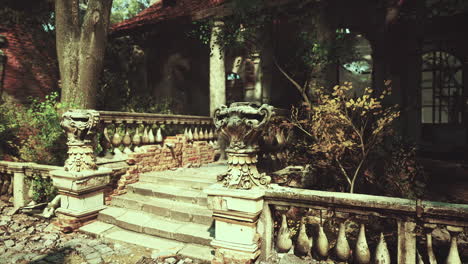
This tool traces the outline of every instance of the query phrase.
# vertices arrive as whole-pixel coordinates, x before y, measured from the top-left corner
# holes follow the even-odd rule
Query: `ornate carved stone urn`
[[[264,104],[260,106],[257,104],[249,102],[237,102],[232,104],[228,107],[224,105],[216,109],[214,113],[214,119],[215,125],[222,135],[229,139],[229,145],[226,151],[228,158],[228,169],[226,174],[218,176],[218,180],[223,182],[224,187],[240,189],[250,189],[255,186],[266,186],[271,181],[270,177],[265,175],[264,173],[260,174],[257,169],[257,154],[259,150],[258,140],[262,130],[270,120],[273,110],[272,106]]]
[[[99,120],[99,113],[94,110],[70,110],[63,114],[61,124],[67,135],[68,155],[69,155],[65,163],[65,171],[69,171],[78,172],[88,170],[96,170],[96,161],[93,148],[93,141]]]

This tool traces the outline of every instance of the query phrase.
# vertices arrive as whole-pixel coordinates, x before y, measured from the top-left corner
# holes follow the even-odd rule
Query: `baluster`
[[[208,144],[209,138],[209,134],[206,128],[203,130],[203,135],[205,142],[206,140]]]
[[[316,245],[316,250],[318,257],[323,259],[327,258],[328,254],[329,244],[326,234],[324,233],[323,226],[322,224],[319,224],[318,229],[318,235]]]
[[[155,137],[153,131],[153,125],[152,123],[149,127],[148,132],[148,143],[150,144],[154,144],[155,142]]]
[[[209,133],[210,145],[214,146],[214,139],[215,141],[213,129],[210,129]]]
[[[137,123],[135,133],[132,139],[132,143],[134,147],[134,152],[139,152],[140,150],[140,146],[142,142],[142,137],[139,132],[139,126]]]
[[[118,147],[119,147],[122,141],[122,137],[119,134],[118,130],[118,126],[119,125],[115,124],[115,130],[114,134],[112,138],[112,144],[114,148],[113,152],[114,152],[115,155],[121,155],[122,153]]]
[[[158,128],[156,136],[155,141],[157,144],[162,144],[163,142],[163,138],[161,128],[161,126],[158,127],[160,128]]]
[[[390,256],[384,236],[382,232],[381,232],[379,241],[375,251],[375,264],[390,264]]]
[[[459,233],[463,232],[463,228],[461,227],[447,226],[447,230],[448,230],[451,236],[451,241],[449,253],[445,262],[445,264],[462,264],[461,259],[458,251],[457,240]]]
[[[350,247],[346,237],[346,228],[344,223],[340,223],[339,228],[339,232],[337,240],[335,247],[335,253],[338,260],[338,261],[345,262],[349,259],[350,255]]]
[[[365,232],[365,228],[364,224],[361,224],[359,233],[358,238],[356,243],[355,254],[355,259],[357,263],[358,264],[366,264],[370,263],[370,252],[367,243]]]
[[[144,124],[144,130],[142,138],[142,143],[146,145],[147,144],[149,143],[148,130],[148,124]]]
[[[132,149],[131,151],[130,147],[132,139],[131,138],[128,129],[129,131],[129,124],[125,123],[123,123],[123,124],[125,128],[125,134],[123,138],[122,142],[124,146],[124,148],[123,152],[127,154],[132,153]]]
[[[192,131],[192,130],[190,127],[188,130],[188,140],[189,142],[193,142],[194,138]]]
[[[200,126],[199,135],[199,140],[201,141],[205,140],[205,136],[203,132],[203,128],[201,127]]]
[[[277,236],[276,241],[277,252],[282,253],[287,253],[292,247],[291,233],[288,227],[287,222],[286,216],[284,213],[282,216],[282,222]]]
[[[109,151],[112,145],[111,142],[108,132],[107,126],[109,125],[103,124],[104,128],[103,130],[103,134],[100,139],[100,144],[103,150],[102,149],[101,156],[102,156],[106,158],[112,158],[112,154]]]
[[[310,254],[313,243],[313,239],[308,237],[306,232],[305,223],[305,218],[304,216],[301,220],[301,224],[298,237],[295,245],[294,252],[297,255],[303,256],[308,255]]]
[[[193,141],[198,141],[199,139],[198,127],[195,127],[193,134]]]
[[[432,232],[436,227],[436,225],[434,224],[425,224],[424,226],[424,230],[426,234],[426,238],[427,244],[426,243],[428,258],[429,264],[437,264],[437,261],[433,250],[432,237]]]

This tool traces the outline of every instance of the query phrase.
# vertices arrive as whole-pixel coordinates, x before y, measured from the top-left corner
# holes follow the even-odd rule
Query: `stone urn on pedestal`
[[[260,254],[261,240],[260,234],[264,233],[259,228],[259,218],[264,207],[264,199],[265,189],[270,182],[270,177],[257,171],[257,157],[259,149],[258,140],[261,133],[270,120],[273,111],[273,107],[265,104],[261,106],[248,102],[237,102],[230,105],[217,108],[214,113],[214,122],[217,129],[225,138],[229,139],[229,144],[226,150],[228,158],[228,167],[226,173],[218,176],[218,183],[204,190],[208,197],[208,206],[213,212],[213,217],[215,221],[215,237],[211,243],[215,249],[215,256],[211,263],[253,263]]]
[[[110,181],[110,175],[112,170],[107,168],[97,168],[96,163],[96,158],[94,154],[93,142],[99,121],[99,112],[92,110],[69,110],[63,114],[61,124],[67,135],[68,157],[62,170],[51,171],[52,182],[61,196],[61,206],[56,211],[58,218],[57,225],[65,232],[74,230],[97,217],[98,212],[104,208],[104,189]]]

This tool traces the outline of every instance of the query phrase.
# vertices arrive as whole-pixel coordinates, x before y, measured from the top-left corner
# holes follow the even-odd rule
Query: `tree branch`
[[[307,86],[302,87],[283,70],[281,66],[280,67],[275,57],[273,58],[276,66],[279,70],[288,80],[292,82],[292,83],[297,89],[300,93],[306,103],[310,105],[310,101],[305,91],[306,87]]]

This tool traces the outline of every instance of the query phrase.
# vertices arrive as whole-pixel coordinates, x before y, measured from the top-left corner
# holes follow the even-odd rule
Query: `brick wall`
[[[164,146],[156,145],[142,146],[142,152],[129,154],[127,162],[130,166],[124,175],[123,175],[113,184],[115,188],[112,190],[106,198],[106,203],[109,203],[112,195],[120,195],[126,193],[126,185],[139,181],[139,175],[143,173],[155,171],[162,171],[182,167],[197,167],[214,161],[215,155],[215,149],[205,141],[198,141],[191,143],[187,143],[183,135],[176,135],[178,136],[167,137],[164,142]]]
[[[57,60],[55,54],[55,44],[52,40],[45,37],[40,38],[32,33],[41,31],[41,29],[28,25],[16,24],[5,28],[0,26],[0,34],[6,37],[6,46],[1,48],[5,54],[6,60],[2,92],[3,92],[21,102],[25,102],[29,96],[42,98],[51,92],[58,89],[58,73]]]

